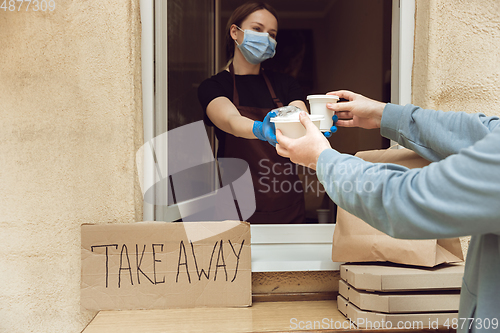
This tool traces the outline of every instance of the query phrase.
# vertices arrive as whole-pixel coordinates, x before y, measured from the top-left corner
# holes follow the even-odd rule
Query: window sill
[[[296,225],[251,225],[252,250],[252,272],[279,272],[302,271],[334,271],[339,270],[340,263],[331,261],[333,233],[335,228],[335,224],[300,224]]]

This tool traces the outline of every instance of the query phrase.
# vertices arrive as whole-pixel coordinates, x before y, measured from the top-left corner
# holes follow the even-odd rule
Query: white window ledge
[[[341,263],[333,262],[331,258],[332,250],[332,243],[335,224],[301,224],[297,225],[251,225],[251,234],[252,242],[251,246],[252,256],[252,272],[304,271],[323,271],[338,270]]]

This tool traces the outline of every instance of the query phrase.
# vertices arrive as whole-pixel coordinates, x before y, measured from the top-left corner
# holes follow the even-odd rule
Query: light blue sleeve
[[[436,115],[432,115],[431,110],[425,110],[426,116],[422,117],[418,114],[422,109],[416,110],[407,106],[396,120],[400,123],[393,128],[386,128],[394,133],[399,142],[427,157],[441,160],[421,169],[410,169],[394,164],[376,164],[364,161],[356,157],[339,153],[332,149],[323,151],[318,160],[317,169],[318,178],[334,202],[340,207],[357,216],[376,228],[396,238],[421,239],[443,238],[490,233],[500,234],[500,126],[492,131],[482,129],[495,128],[491,120],[483,122],[484,117],[457,113],[458,120],[453,119],[453,113]],[[467,132],[473,129],[488,132],[475,142],[476,134]],[[410,121],[417,119],[415,124],[404,124],[403,117]],[[432,128],[440,133],[429,132],[427,126],[434,122]],[[455,124],[459,129],[453,129],[449,123]],[[432,138],[425,137],[424,132]]]
[[[401,145],[414,151],[429,161],[438,161],[450,155],[458,153],[460,149],[468,147],[480,140],[500,125],[500,120],[497,116],[489,117],[481,113],[471,114],[463,112],[447,112],[423,109],[419,107],[409,104],[405,106],[396,105],[388,103],[384,109],[381,126],[381,135],[397,142]]]

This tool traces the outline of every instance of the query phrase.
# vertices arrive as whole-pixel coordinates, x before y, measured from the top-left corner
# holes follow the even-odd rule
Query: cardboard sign
[[[81,307],[92,310],[156,309],[196,307],[242,307],[251,305],[251,271],[250,226],[247,222],[233,221],[222,222],[188,222],[184,223],[144,222],[125,224],[81,225],[82,257],[81,298]]]

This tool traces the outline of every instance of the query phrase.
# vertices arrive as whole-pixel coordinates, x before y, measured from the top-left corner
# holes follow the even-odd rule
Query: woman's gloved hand
[[[254,121],[252,130],[255,136],[260,140],[269,142],[273,146],[275,147],[277,142],[276,137],[276,132],[274,123],[269,120],[277,115],[276,110],[271,110],[266,116],[263,121]]]
[[[337,126],[335,126],[336,122],[338,121],[338,117],[337,115],[333,115],[332,118],[333,122],[333,126],[330,129],[330,131],[327,131],[323,133],[325,137],[329,138],[331,135],[337,131]]]

